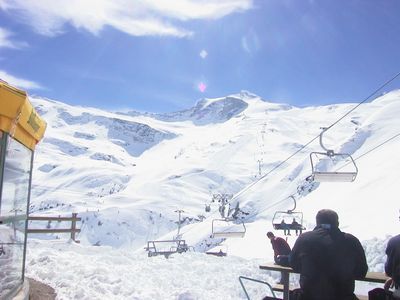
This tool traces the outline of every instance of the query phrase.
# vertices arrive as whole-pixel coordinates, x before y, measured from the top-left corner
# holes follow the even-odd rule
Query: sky
[[[31,94],[58,100],[74,105],[89,106],[112,110],[131,109],[152,112],[169,112],[189,108],[202,98],[222,97],[246,89],[268,100],[302,106],[361,101],[384,82],[400,72],[400,61],[398,51],[400,44],[400,2],[396,0],[327,0],[323,1],[307,0],[150,0],[60,0],[56,2],[51,0],[0,0],[0,78],[27,90]],[[400,88],[400,80],[396,80],[382,92]]]

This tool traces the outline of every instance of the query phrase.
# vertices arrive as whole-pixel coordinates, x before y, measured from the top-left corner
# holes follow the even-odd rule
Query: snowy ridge
[[[253,94],[245,93],[214,99],[204,99],[186,111],[163,115],[141,114],[118,114],[91,108],[72,107],[62,103],[36,98],[31,99],[49,125],[45,138],[38,146],[35,160],[30,213],[55,215],[76,212],[83,218],[79,237],[83,253],[95,245],[99,249],[110,247],[119,253],[128,249],[139,257],[145,256],[143,248],[147,240],[172,238],[177,232],[177,209],[184,209],[181,232],[185,240],[200,253],[219,245],[228,249],[229,255],[252,260],[270,260],[273,254],[264,233],[272,229],[271,221],[275,210],[288,210],[294,205],[289,195],[296,195],[298,210],[304,213],[304,224],[309,230],[313,228],[316,211],[322,208],[332,208],[339,212],[341,229],[360,237],[366,249],[371,270],[382,270],[384,244],[388,236],[397,234],[399,228],[398,215],[399,209],[396,188],[400,183],[397,173],[400,166],[400,159],[397,154],[400,147],[400,137],[380,145],[397,134],[400,127],[400,91],[393,91],[369,103],[365,104],[324,134],[324,144],[335,151],[350,153],[356,160],[359,172],[355,183],[313,183],[306,180],[311,173],[309,152],[321,150],[317,140],[266,177],[260,178],[320,133],[320,127],[329,126],[356,104],[343,104],[301,108],[265,101]],[[245,214],[240,216],[246,223],[246,236],[241,239],[210,239],[211,221],[219,216],[217,207],[207,214],[204,207],[214,193],[236,194],[246,187],[250,187],[231,202],[233,206],[238,202]],[[192,289],[183,290],[177,287],[180,291],[167,299],[205,299]],[[44,244],[35,242],[39,250],[30,253],[34,259],[29,272],[43,280],[36,261]],[[234,291],[226,299],[239,299],[243,296],[235,285]],[[142,290],[143,295],[133,299],[161,299]],[[204,254],[199,253],[189,256],[193,261],[204,260]],[[124,299],[124,293],[116,291],[116,298]],[[366,224],[366,220],[373,220],[376,225]],[[288,243],[293,244],[295,239],[291,237]],[[64,285],[71,285],[64,279]]]
[[[191,121],[197,125],[204,125],[212,123],[219,123],[224,122],[230,119],[234,116],[240,113],[249,106],[248,104],[240,98],[234,97],[224,97],[226,98],[212,99],[203,99],[197,102],[197,103],[194,107],[190,109],[168,114],[163,114],[155,115],[154,117],[160,120],[173,122],[180,121]]]

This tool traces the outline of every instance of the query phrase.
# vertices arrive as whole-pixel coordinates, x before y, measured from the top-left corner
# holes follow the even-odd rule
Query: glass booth
[[[35,146],[43,136],[47,124],[39,117],[29,101],[26,93],[0,81],[0,299],[11,299],[19,293],[24,283],[25,258],[27,235],[26,237],[27,219],[29,206],[31,181],[33,157]]]

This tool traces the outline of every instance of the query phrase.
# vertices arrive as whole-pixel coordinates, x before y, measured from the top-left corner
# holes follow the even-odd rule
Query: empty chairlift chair
[[[167,258],[171,255],[175,253],[181,253],[186,252],[189,250],[189,246],[186,244],[185,240],[155,240],[151,241],[147,241],[147,247],[145,247],[145,249],[148,253],[148,257],[156,256],[159,255],[163,255]]]
[[[221,218],[212,220],[212,238],[227,238],[244,237],[246,232],[246,228],[244,222],[239,220],[235,217],[236,213],[240,211],[238,202],[233,210],[231,208],[229,201],[233,196],[230,194],[213,194],[212,203],[218,203],[219,207],[219,211]],[[206,204],[206,212],[210,208]]]
[[[323,133],[328,129],[326,128],[321,128],[323,129],[320,135],[320,146],[327,152],[310,152],[310,159],[312,170],[312,177],[314,181],[319,182],[353,182],[358,174],[358,168],[350,154],[344,153],[336,153],[332,150],[328,149],[323,145],[322,141],[322,137]]]
[[[244,224],[244,222],[236,220],[232,218],[224,218],[222,219],[214,219],[212,222],[212,237],[215,238],[242,238],[244,237],[246,232],[246,228]]]

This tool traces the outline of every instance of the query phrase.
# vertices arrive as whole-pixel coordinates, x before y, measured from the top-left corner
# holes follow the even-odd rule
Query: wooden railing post
[[[71,230],[71,239],[75,242],[76,242],[75,237],[76,223],[77,213],[72,213]]]

